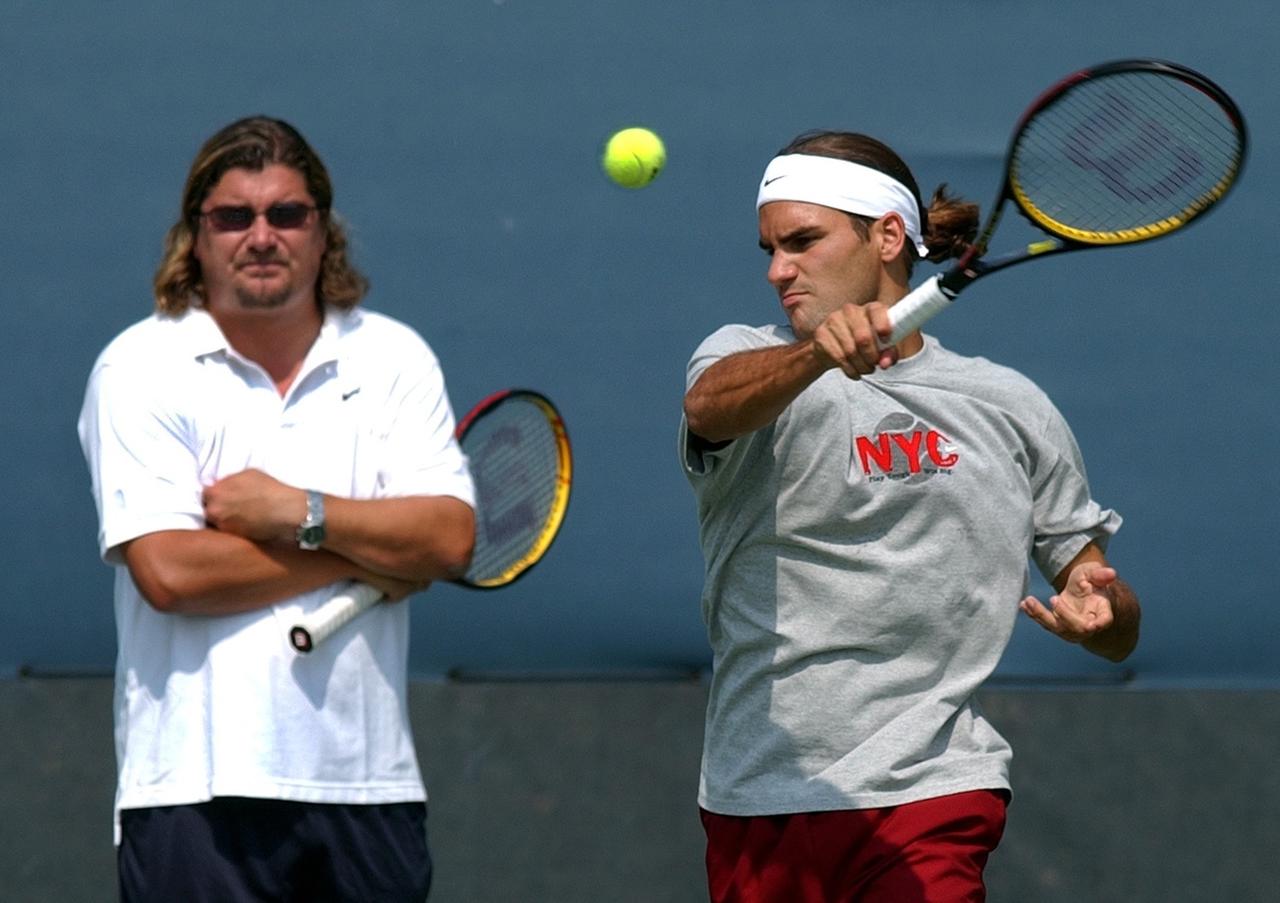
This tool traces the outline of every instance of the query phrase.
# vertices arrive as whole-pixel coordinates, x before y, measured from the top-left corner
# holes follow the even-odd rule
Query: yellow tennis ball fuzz
[[[607,140],[603,153],[602,164],[607,175],[616,183],[625,188],[636,189],[644,187],[651,183],[662,170],[666,162],[666,152],[664,144],[657,134],[647,128],[633,127],[616,132]]]

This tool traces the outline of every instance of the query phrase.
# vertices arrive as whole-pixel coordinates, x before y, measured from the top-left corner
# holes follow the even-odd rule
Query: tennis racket
[[[1175,232],[1207,212],[1225,196],[1239,176],[1247,147],[1246,126],[1239,108],[1222,89],[1202,75],[1178,64],[1152,60],[1126,60],[1107,63],[1069,75],[1041,95],[1019,119],[1008,149],[1001,192],[977,240],[949,271],[930,278],[889,309],[894,328],[890,343],[897,343],[943,309],[972,281],[1019,263],[1069,251],[1142,242]],[[1030,222],[1048,235],[1016,252],[990,259],[984,256],[1007,202],[1012,202]]]
[[[537,392],[513,388],[486,397],[459,422],[456,432],[461,448],[468,457],[476,492],[476,536],[472,559],[467,574],[453,582],[476,589],[493,589],[512,584],[543,557],[557,535],[568,506],[572,473],[571,450],[563,420],[550,400]],[[338,594],[290,629],[290,642],[297,651],[307,653],[382,597],[377,589],[358,582],[347,591]]]

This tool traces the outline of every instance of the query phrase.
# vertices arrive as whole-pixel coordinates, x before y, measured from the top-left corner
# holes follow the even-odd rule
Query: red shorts
[[[981,789],[887,808],[741,817],[700,811],[708,841],[706,861],[712,903],[938,903],[984,902],[986,895],[982,874],[990,853],[998,844],[1004,831],[1008,793]]]

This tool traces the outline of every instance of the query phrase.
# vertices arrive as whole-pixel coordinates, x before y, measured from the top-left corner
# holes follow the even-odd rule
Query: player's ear
[[[882,216],[872,224],[872,232],[879,240],[879,254],[882,262],[888,263],[897,259],[902,252],[906,239],[905,223],[897,212],[889,212]]]

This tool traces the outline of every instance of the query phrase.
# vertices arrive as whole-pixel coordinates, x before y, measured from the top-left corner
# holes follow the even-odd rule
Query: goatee
[[[236,295],[240,305],[244,309],[274,309],[282,306],[289,300],[290,290],[286,287],[269,292],[263,291],[255,292],[243,287],[236,287]]]

